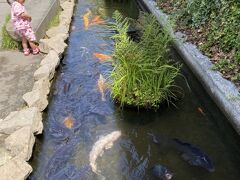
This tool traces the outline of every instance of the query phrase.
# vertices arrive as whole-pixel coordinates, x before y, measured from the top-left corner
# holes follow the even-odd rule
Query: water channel
[[[175,180],[218,180],[222,179],[231,180],[240,179],[240,140],[238,136],[201,86],[188,69],[184,65],[183,73],[189,83],[183,81],[179,83],[184,91],[184,97],[176,103],[177,107],[171,106],[167,108],[161,108],[158,112],[129,109],[122,110],[112,101],[109,91],[106,95],[106,101],[101,101],[101,95],[97,88],[97,83],[100,73],[104,76],[112,69],[111,63],[102,63],[92,54],[101,53],[110,55],[115,43],[110,39],[111,35],[105,25],[91,25],[88,29],[84,29],[83,15],[91,10],[93,16],[101,15],[106,21],[110,19],[113,11],[118,10],[128,17],[137,18],[139,13],[135,0],[78,0],[72,24],[74,28],[69,37],[69,46],[66,52],[53,87],[51,100],[44,123],[44,133],[37,138],[31,163],[34,169],[29,178],[30,180],[67,179],[75,180],[84,179],[96,179],[89,166],[89,154],[95,142],[100,138],[116,130],[121,131],[122,135],[110,149],[105,150],[101,157],[97,158],[97,166],[100,173],[108,180],[129,179],[127,180],[154,179],[149,169],[156,164],[161,164],[169,168],[173,172]],[[160,147],[153,143],[149,133],[158,134],[170,138],[177,138],[195,145],[205,151],[212,160],[215,167],[215,172],[209,172],[202,168],[191,166],[181,158],[178,152]],[[68,117],[73,121],[70,128],[63,123]],[[178,56],[174,55],[174,59],[181,60]]]

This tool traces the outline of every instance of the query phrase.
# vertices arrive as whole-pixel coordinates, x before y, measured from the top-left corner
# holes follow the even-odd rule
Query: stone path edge
[[[240,135],[240,95],[238,90],[236,86],[231,82],[223,78],[219,72],[212,70],[213,66],[209,58],[205,56],[198,50],[196,46],[190,43],[183,41],[185,40],[181,37],[183,34],[178,32],[174,33],[169,21],[167,15],[160,10],[157,6],[156,2],[152,0],[138,0],[138,3],[140,6],[142,8],[153,14],[157,19],[161,26],[166,28],[170,34],[174,39],[174,47],[181,56],[183,60],[202,84],[203,86],[215,103],[227,118],[239,135]]]
[[[48,97],[53,77],[67,45],[65,42],[69,36],[69,32],[75,4],[75,0],[60,0],[60,5],[62,9],[60,16],[60,21],[58,26],[50,29],[46,32],[48,39],[41,39],[39,46],[41,51],[47,54],[42,60],[39,68],[35,71],[34,76],[35,82],[32,91],[23,95],[23,98],[27,105],[27,107],[19,111],[12,112],[4,119],[0,119],[0,139],[3,143],[5,147],[0,147],[0,168],[1,180],[19,180],[26,179],[32,171],[32,167],[26,162],[31,158],[33,146],[34,146],[35,140],[34,134],[41,134],[43,129],[42,117],[42,113],[48,105]]]

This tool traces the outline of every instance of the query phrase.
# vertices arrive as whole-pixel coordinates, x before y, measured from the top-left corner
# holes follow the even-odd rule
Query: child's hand
[[[26,13],[22,13],[21,16],[23,19],[30,21],[32,20],[31,16],[30,16]]]

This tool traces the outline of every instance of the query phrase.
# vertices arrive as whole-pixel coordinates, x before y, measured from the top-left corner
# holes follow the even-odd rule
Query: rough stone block
[[[44,91],[44,89],[38,89],[34,90],[23,95],[23,98],[26,103],[27,103],[28,107],[36,107],[41,111],[45,110],[48,105],[47,95]]]
[[[49,82],[52,78],[53,79],[55,71],[55,67],[51,64],[46,64],[42,66],[34,73],[34,78],[36,81],[41,79],[44,78],[48,78]]]
[[[66,34],[68,37],[69,28],[69,24],[64,23],[60,23],[58,26],[50,28],[46,33],[47,36],[51,38],[55,36],[57,35],[55,34]]]
[[[40,65],[42,66],[46,64],[54,64],[52,65],[56,68],[59,64],[60,62],[60,58],[59,58],[57,53],[55,51],[51,50],[50,50],[47,56],[41,61]]]
[[[35,107],[30,108],[24,109],[20,111],[16,111],[11,113],[4,119],[0,125],[0,133],[6,134],[10,134],[21,128],[25,126],[31,126],[33,134],[34,133],[39,134],[41,133],[43,128],[41,112],[40,114],[39,110]]]
[[[33,91],[38,90],[42,91],[44,93],[42,94],[48,95],[50,91],[50,87],[51,85],[49,79],[45,77],[46,78],[42,78],[34,83],[33,90]]]
[[[26,126],[18,130],[13,133],[8,137],[5,140],[5,146],[6,148],[10,153],[12,157],[18,156],[19,158],[24,160],[27,161],[29,160],[32,154],[32,150],[35,140],[35,138],[33,134],[30,126]]]
[[[59,56],[62,54],[67,46],[68,45],[64,42],[68,37],[68,35],[64,34],[59,34],[49,39],[41,39],[39,45],[40,51],[44,53],[49,53],[50,50],[52,50],[56,51]]]
[[[70,0],[68,1],[67,1],[60,3],[61,8],[65,11],[72,11],[73,13],[74,1],[75,0]]]
[[[5,148],[3,144],[0,144],[0,167],[12,158],[12,157],[9,153]]]
[[[23,180],[27,178],[32,171],[32,168],[28,163],[21,159],[17,157],[14,158],[6,162],[4,165],[0,166],[0,170],[1,180]]]

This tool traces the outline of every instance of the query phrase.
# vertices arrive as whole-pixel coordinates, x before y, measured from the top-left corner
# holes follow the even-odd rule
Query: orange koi
[[[198,107],[197,110],[198,112],[205,116],[205,114],[202,108],[200,107]]]
[[[103,74],[100,74],[97,84],[99,92],[101,93],[101,97],[102,101],[106,101],[105,96],[105,90],[107,89],[106,80],[102,75]]]
[[[111,56],[105,54],[99,53],[94,53],[93,56],[98,59],[99,59],[100,62],[103,62],[107,60],[111,59]]]
[[[99,16],[95,16],[92,21],[91,24],[92,25],[104,24],[106,22]]]
[[[89,16],[92,14],[90,10],[88,8],[87,13],[86,12],[83,16],[84,25],[86,31],[87,30],[89,26]]]
[[[95,16],[92,21],[93,22],[103,21],[102,20],[100,16],[99,16]]]
[[[72,117],[70,116],[69,116],[64,119],[64,123],[65,127],[68,127],[66,128],[71,129],[74,125],[74,121]]]

